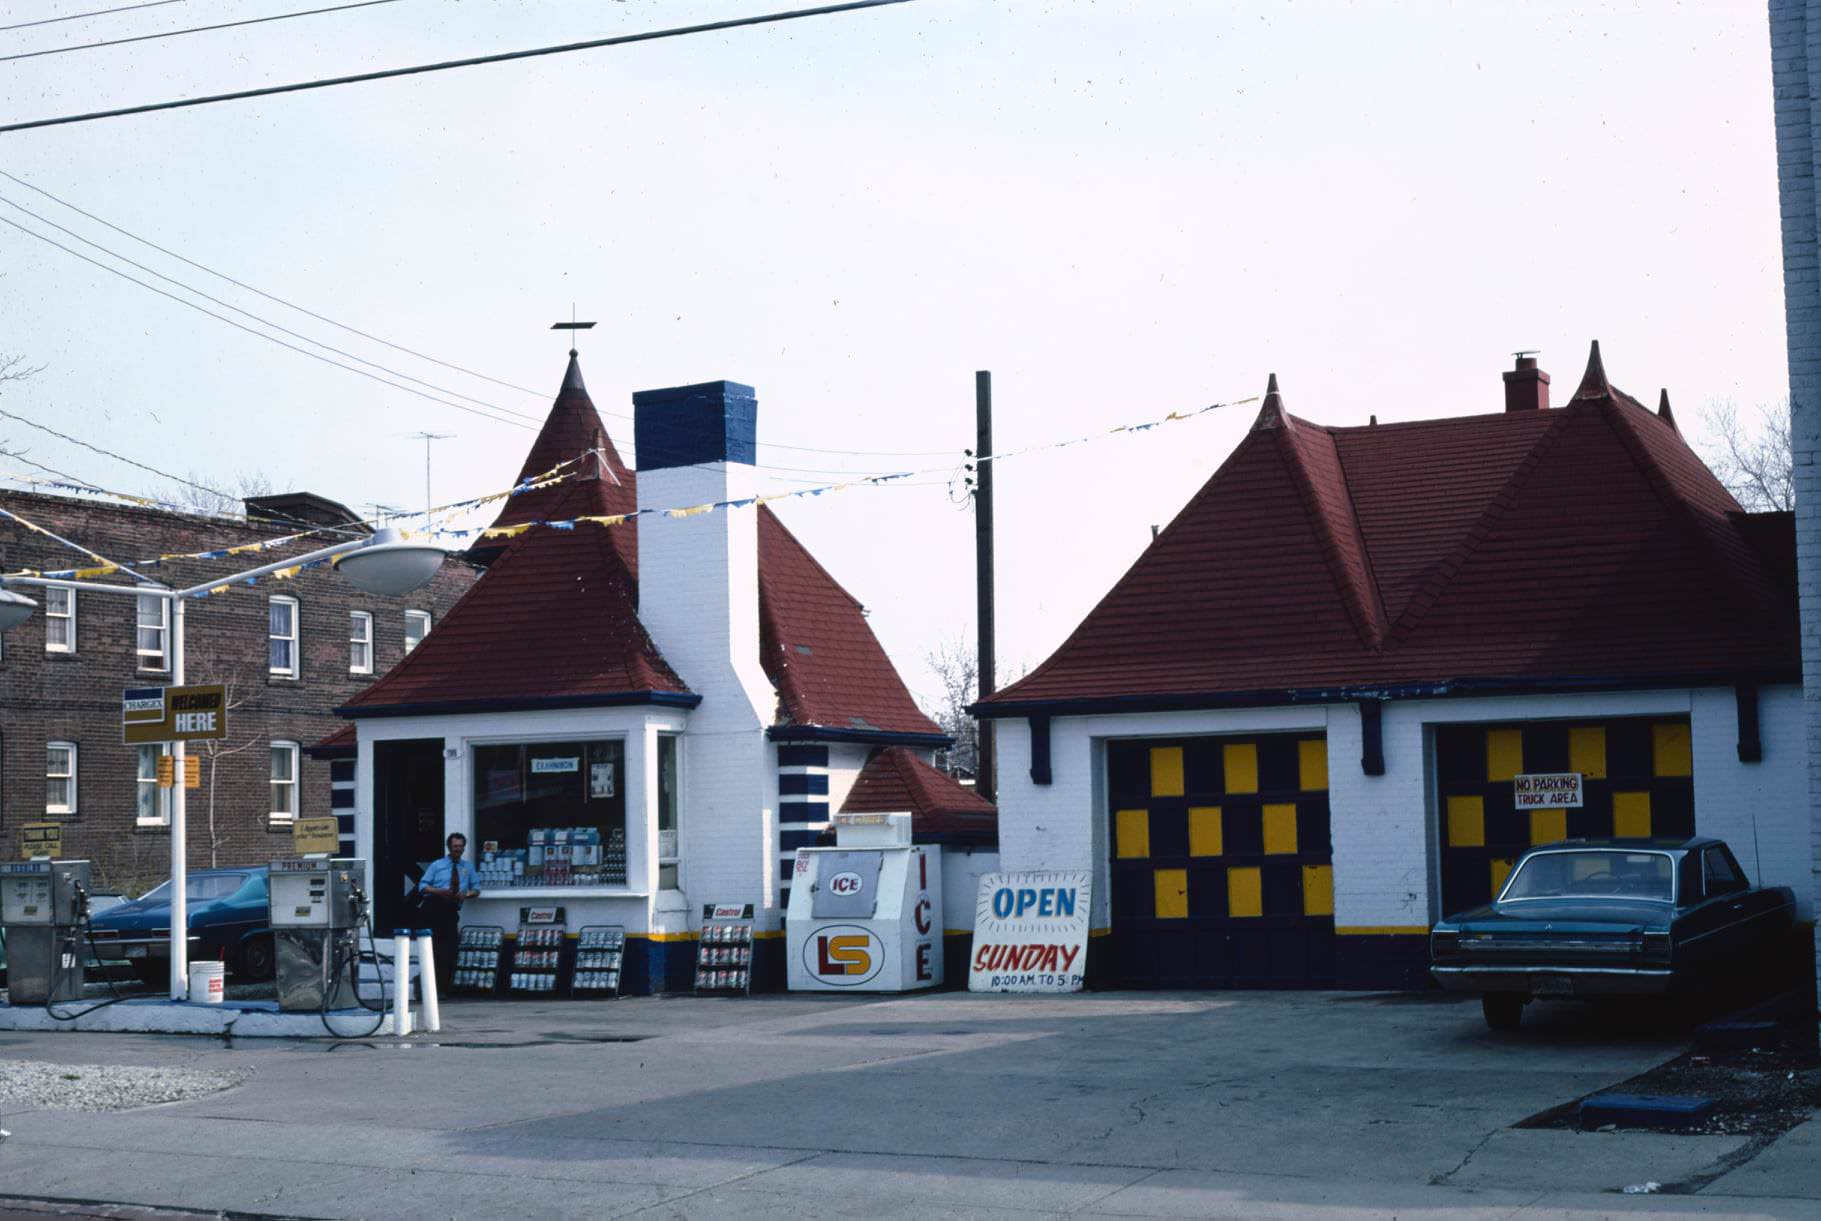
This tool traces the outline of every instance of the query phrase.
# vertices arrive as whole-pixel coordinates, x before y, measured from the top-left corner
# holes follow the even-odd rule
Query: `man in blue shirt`
[[[462,859],[466,845],[465,836],[458,832],[450,834],[445,842],[449,854],[433,862],[426,868],[419,884],[424,916],[432,931],[434,951],[434,967],[439,995],[446,995],[451,986],[459,934],[459,917],[462,901],[478,894],[476,874],[471,864]]]

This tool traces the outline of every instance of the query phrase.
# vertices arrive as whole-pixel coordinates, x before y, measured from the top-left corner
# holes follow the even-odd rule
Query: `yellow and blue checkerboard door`
[[[1332,873],[1325,739],[1318,735],[1277,734],[1231,738],[1145,739],[1108,743],[1112,973],[1119,987],[1327,986],[1334,977]]]
[[[1440,847],[1441,915],[1456,913],[1490,902],[1518,857],[1530,847],[1568,838],[1685,837],[1695,834],[1690,725],[1686,718],[1620,718],[1616,719],[1437,726],[1434,733],[1439,777],[1437,841]],[[1578,772],[1583,778],[1583,807],[1516,809],[1514,778],[1520,774]]]

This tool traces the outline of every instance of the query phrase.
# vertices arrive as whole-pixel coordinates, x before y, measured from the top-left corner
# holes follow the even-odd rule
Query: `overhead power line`
[[[319,15],[394,3],[399,0],[357,0],[357,2],[213,24],[61,47],[50,48],[0,57],[0,63],[164,39],[187,35]]]
[[[0,26],[0,32],[68,22],[185,2],[187,0],[148,0],[146,2],[75,14],[46,18]]]
[[[843,3],[724,20],[440,62],[260,88],[0,125],[0,134],[12,132],[284,94],[526,59],[714,32],[908,3],[913,0],[849,0]]]

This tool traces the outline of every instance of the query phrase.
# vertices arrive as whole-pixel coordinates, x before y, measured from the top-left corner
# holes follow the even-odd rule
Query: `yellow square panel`
[[[1333,916],[1332,866],[1328,865],[1302,867],[1303,900],[1305,916]]]
[[[1184,919],[1188,916],[1187,871],[1182,869],[1159,869],[1154,871],[1155,914],[1158,919]]]
[[[1318,738],[1299,741],[1299,787],[1305,791],[1324,791],[1328,789],[1328,766],[1326,740]]]
[[[1530,836],[1532,847],[1566,839],[1566,810],[1559,808],[1530,810]]]
[[[1297,829],[1296,806],[1291,803],[1267,804],[1263,806],[1263,849],[1266,854],[1293,854],[1297,852]]]
[[[1192,807],[1189,811],[1189,834],[1190,856],[1195,857],[1220,856],[1223,851],[1223,835],[1222,812],[1220,807]]]
[[[1183,749],[1179,747],[1160,747],[1150,749],[1151,795],[1157,797],[1181,797],[1184,793]]]
[[[1229,916],[1237,918],[1262,916],[1262,894],[1261,871],[1256,867],[1232,867],[1227,870]]]
[[[1657,777],[1686,777],[1692,775],[1691,728],[1686,723],[1660,723],[1652,725],[1653,753],[1653,775]]]
[[[1522,769],[1522,740],[1521,731],[1517,729],[1495,729],[1487,731],[1487,782],[1504,782],[1512,780]]]
[[[1447,834],[1447,846],[1455,848],[1466,847],[1483,847],[1485,843],[1484,822],[1484,799],[1479,796],[1449,796],[1446,802]]]
[[[1251,743],[1232,743],[1223,745],[1223,759],[1225,783],[1224,790],[1227,794],[1239,794],[1254,793],[1258,792],[1258,769],[1256,745]]]
[[[1650,792],[1615,792],[1612,797],[1613,805],[1613,834],[1617,837],[1649,837],[1652,833],[1652,822]]]
[[[1581,773],[1586,779],[1606,779],[1606,734],[1603,726],[1570,728],[1570,771]]]
[[[1492,889],[1492,895],[1496,898],[1502,888],[1512,869],[1514,862],[1508,859],[1494,859],[1490,862]]]
[[[1119,859],[1149,857],[1148,830],[1148,809],[1124,809],[1116,812],[1116,848]]]

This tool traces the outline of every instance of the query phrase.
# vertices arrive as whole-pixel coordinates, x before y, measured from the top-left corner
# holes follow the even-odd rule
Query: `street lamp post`
[[[41,577],[11,577],[0,579],[0,633],[25,623],[37,604],[9,587],[28,586],[161,598],[170,608],[171,686],[185,684],[185,608],[188,601],[224,584],[236,583],[322,560],[336,560],[336,569],[355,587],[378,596],[398,596],[420,587],[434,576],[446,552],[428,543],[405,541],[395,529],[381,529],[369,537],[337,544],[179,590],[152,584],[137,587],[109,585]],[[181,738],[172,744],[174,786],[171,801],[170,994],[173,1001],[187,1000],[187,804],[184,783],[186,744]]]

